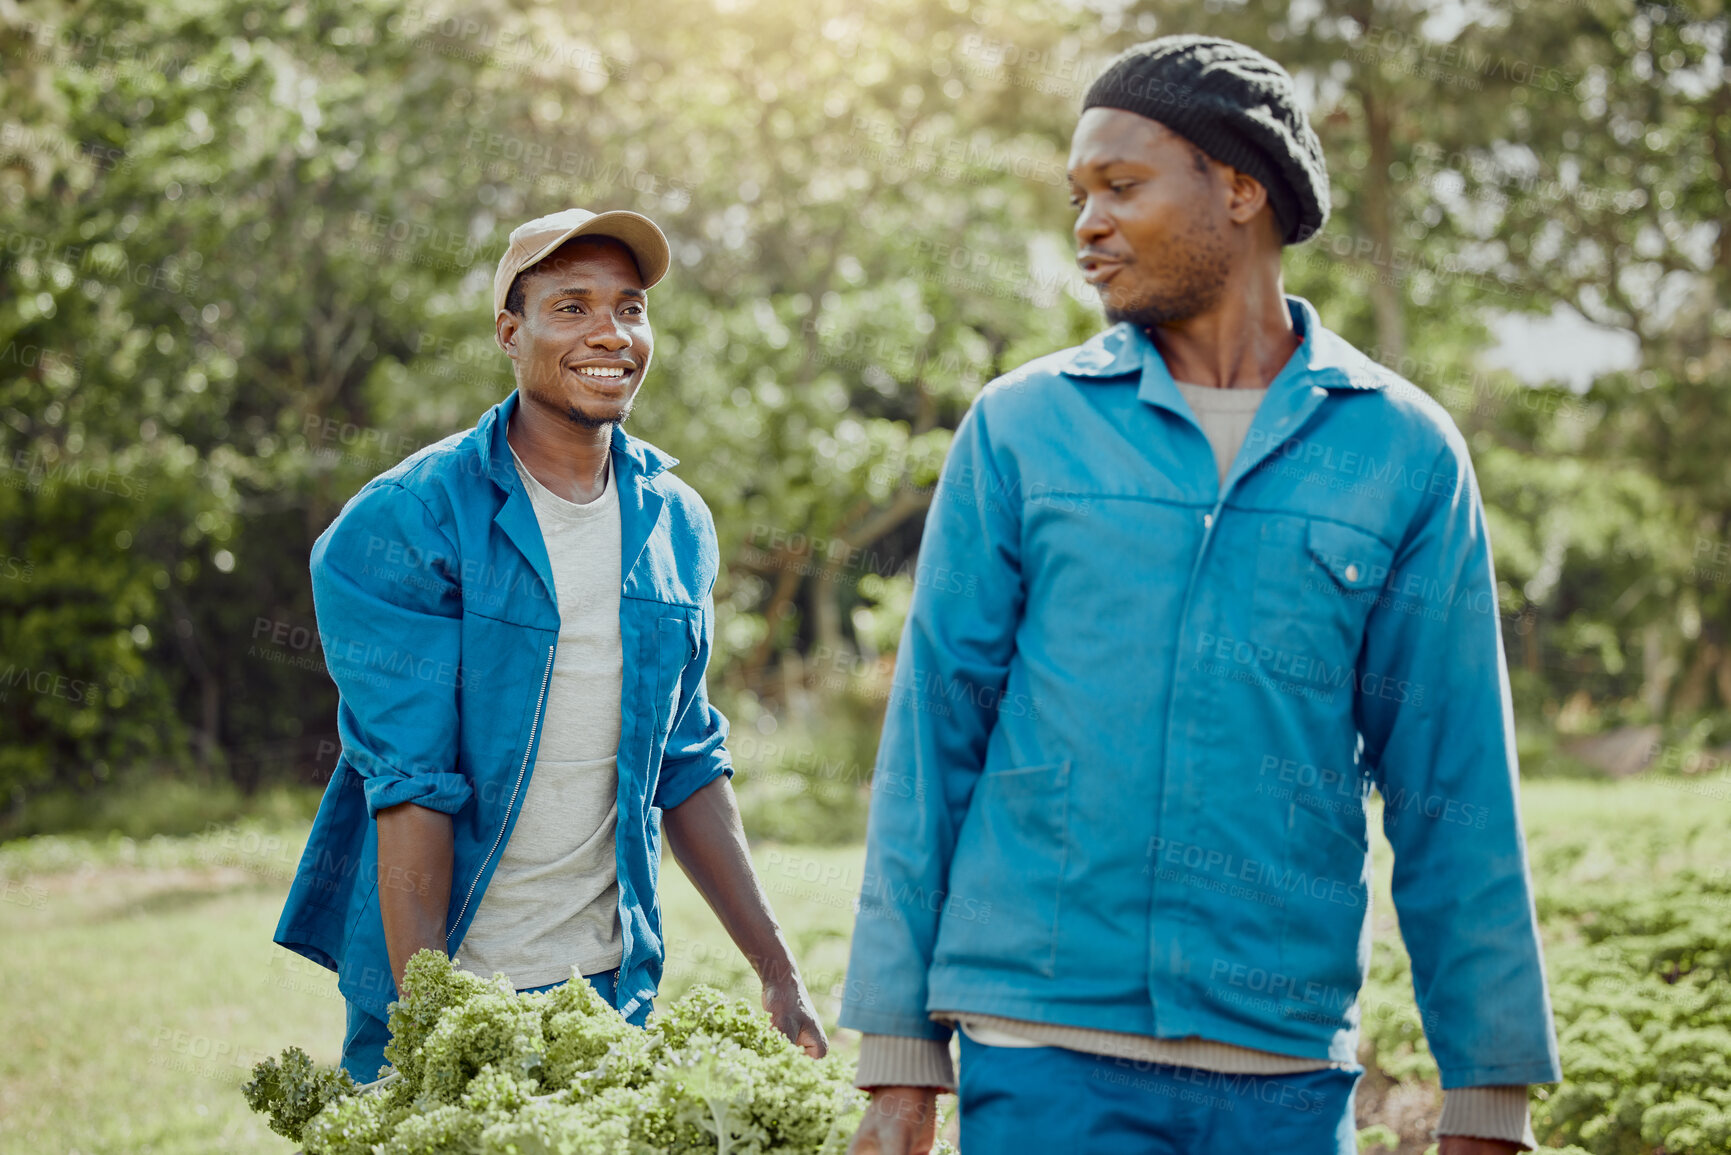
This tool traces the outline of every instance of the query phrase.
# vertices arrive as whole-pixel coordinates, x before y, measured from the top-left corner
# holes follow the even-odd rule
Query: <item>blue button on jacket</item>
[[[396,993],[379,913],[376,813],[407,801],[452,815],[456,852],[446,948],[457,954],[520,812],[534,764],[560,622],[549,561],[537,520],[505,439],[508,420],[519,401],[515,392],[486,413],[476,427],[421,450],[361,488],[317,541],[311,559],[313,594],[326,664],[340,691],[341,756],[323,797],[274,941],[339,972],[339,988],[350,1002],[382,1019]],[[711,647],[718,552],[712,518],[697,494],[667,471],[676,460],[615,427],[610,454],[620,501],[623,556],[620,619],[624,665],[618,772],[617,874],[623,950],[616,1005],[628,1016],[640,1017],[657,990],[665,954],[657,890],[661,813],[733,768],[724,744],[727,722],[706,698],[705,673]],[[417,887],[422,880],[402,877],[383,884]]]
[[[1559,1069],[1517,800],[1515,741],[1485,514],[1463,438],[1437,403],[1324,328],[1307,301],[1287,298],[1302,345],[1275,379],[1223,485],[1207,442],[1152,341],[1129,323],[993,381],[959,426],[928,516],[875,772],[866,865],[841,1024],[869,1033],[946,1039],[930,1012],[968,1012],[1169,1038],[1198,1037],[1299,1057],[1355,1063],[1362,986],[1370,954],[1370,862],[1365,804],[1373,785],[1385,799],[1384,828],[1394,848],[1393,898],[1443,1087],[1556,1081]]]

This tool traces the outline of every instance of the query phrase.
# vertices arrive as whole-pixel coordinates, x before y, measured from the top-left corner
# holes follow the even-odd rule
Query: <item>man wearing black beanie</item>
[[[858,1084],[873,1091],[855,1155],[918,1155],[930,1149],[936,1091],[959,1090],[963,1152],[1201,1155],[1246,1151],[1352,1155],[1360,991],[1370,959],[1369,795],[1377,790],[1395,857],[1392,890],[1428,1041],[1444,1085],[1441,1155],[1490,1155],[1534,1146],[1525,1088],[1560,1077],[1519,815],[1509,689],[1483,507],[1463,438],[1440,405],[1324,328],[1310,303],[1283,293],[1281,252],[1324,226],[1331,198],[1323,154],[1284,69],[1241,43],[1173,35],[1125,51],[1089,89],[1068,165],[1079,261],[1113,326],[1084,345],[1033,361],[986,387],[958,428],[925,525],[920,572],[967,575],[967,583],[916,583],[880,744],[876,790],[841,1025],[863,1032]],[[952,1075],[949,1040],[960,1027],[960,1085]]]

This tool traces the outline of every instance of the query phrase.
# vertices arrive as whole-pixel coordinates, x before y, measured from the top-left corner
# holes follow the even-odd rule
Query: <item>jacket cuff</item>
[[[948,1043],[928,1039],[902,1036],[866,1034],[862,1039],[855,1086],[864,1089],[888,1086],[934,1087],[947,1091],[954,1091],[955,1081]]]
[[[473,788],[465,775],[454,773],[427,773],[408,775],[392,772],[380,772],[364,778],[364,791],[370,818],[376,818],[379,811],[402,803],[409,802],[448,814],[456,814],[473,796]]]
[[[710,755],[702,758],[694,765],[676,764],[669,775],[669,763],[663,762],[662,776],[658,783],[652,804],[664,811],[674,809],[690,799],[696,792],[722,777],[730,779],[734,776],[734,766],[729,758]]]
[[[1436,1130],[1438,1136],[1451,1135],[1518,1142],[1529,1150],[1537,1147],[1531,1124],[1527,1085],[1462,1087],[1445,1091],[1443,1108]]]

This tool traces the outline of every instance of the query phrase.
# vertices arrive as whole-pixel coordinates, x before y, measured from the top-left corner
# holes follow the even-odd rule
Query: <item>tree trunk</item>
[[[1369,159],[1362,190],[1365,224],[1373,246],[1370,262],[1373,273],[1371,296],[1376,324],[1380,359],[1385,363],[1397,363],[1404,353],[1403,285],[1397,268],[1394,217],[1394,193],[1390,183],[1389,170],[1394,161],[1392,134],[1393,111],[1389,100],[1375,89],[1374,82],[1366,81],[1359,93],[1365,117]]]

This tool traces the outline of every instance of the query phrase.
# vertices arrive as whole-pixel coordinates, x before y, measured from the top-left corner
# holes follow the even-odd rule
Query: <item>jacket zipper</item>
[[[451,932],[447,932],[447,948],[456,926],[461,924],[481,878],[497,852],[505,834],[511,812],[515,807],[531,752],[534,747],[536,734],[554,659],[555,646],[549,646],[549,655],[524,756],[506,815],[493,845],[471,884],[463,906]]]

